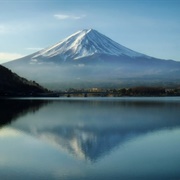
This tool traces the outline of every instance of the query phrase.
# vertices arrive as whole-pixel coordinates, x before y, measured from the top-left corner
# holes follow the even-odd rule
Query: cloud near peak
[[[38,51],[44,49],[40,47],[29,47],[25,49],[27,50],[34,51]]]
[[[81,19],[87,16],[85,15],[81,15],[77,16],[75,15],[61,14],[54,14],[54,17],[59,20],[64,20],[68,19],[75,20]]]
[[[23,57],[23,55],[22,54],[14,53],[10,53],[0,52],[0,64],[3,63],[16,59]]]

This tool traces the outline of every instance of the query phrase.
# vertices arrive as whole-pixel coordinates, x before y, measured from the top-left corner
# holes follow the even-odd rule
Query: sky
[[[19,58],[30,54],[59,42],[63,39],[79,30],[92,28],[107,36],[118,43],[135,51],[158,58],[165,59],[171,59],[180,61],[180,0],[0,0],[0,63]]]

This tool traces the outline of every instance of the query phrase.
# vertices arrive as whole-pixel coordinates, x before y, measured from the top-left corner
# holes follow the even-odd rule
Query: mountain
[[[43,93],[48,91],[42,87],[34,81],[28,81],[27,79],[23,78],[12,72],[8,69],[0,65],[0,96],[10,96],[19,95],[17,96],[25,95],[29,95],[35,93]]]
[[[27,57],[27,61],[29,60],[30,65],[31,64],[36,63],[42,63],[47,61],[50,62],[55,61],[53,62],[59,63],[78,60],[96,55],[104,55],[115,56],[120,57],[118,56],[139,57],[148,57],[148,56],[138,53],[127,48],[119,44],[112,40],[95,30],[91,29],[84,29],[86,30],[79,31],[63,40],[56,44],[50,47],[44,49]],[[24,58],[21,59],[24,60]]]
[[[178,84],[180,81],[180,63],[172,60],[164,60],[156,58],[140,53],[134,51],[121,45],[95,30],[91,29],[84,29],[86,30],[79,31],[66,38],[53,46],[49,47],[25,57],[4,64],[5,66],[10,68],[22,75],[28,78],[34,79],[43,84],[48,86],[52,86],[56,85],[56,88],[71,87],[100,87],[104,86],[109,87],[121,86],[131,84],[150,84],[157,84],[162,82]]]

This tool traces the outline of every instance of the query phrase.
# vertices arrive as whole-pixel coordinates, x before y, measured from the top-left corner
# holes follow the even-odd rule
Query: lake
[[[22,179],[29,180],[41,179],[54,180],[101,180],[152,179],[175,180],[180,178],[180,97],[148,97],[124,97],[120,98],[62,98],[30,99],[2,99],[0,102],[1,129],[0,127],[0,179],[5,180],[18,180]]]

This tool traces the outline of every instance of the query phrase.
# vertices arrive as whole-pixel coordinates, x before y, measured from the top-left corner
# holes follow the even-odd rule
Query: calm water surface
[[[92,98],[36,99],[22,99],[0,100],[0,115],[1,119],[0,124],[0,179],[7,180],[11,179],[14,180],[24,179],[29,180],[35,179],[42,180],[46,179],[51,180],[91,180],[148,179],[180,179],[180,97],[167,97],[165,98]]]

